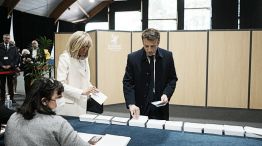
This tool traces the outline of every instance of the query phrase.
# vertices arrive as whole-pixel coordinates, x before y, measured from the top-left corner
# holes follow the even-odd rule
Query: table
[[[126,126],[116,125],[101,124],[97,123],[83,122],[79,121],[79,118],[73,117],[64,117],[69,121],[76,131],[80,132],[96,134],[109,134],[126,136],[131,137],[131,141],[129,142],[128,146],[177,146],[197,146],[195,145],[204,146],[234,146],[232,145],[241,146],[246,146],[250,145],[255,146],[262,146],[262,139],[257,139],[240,137],[228,136],[212,135],[206,134],[190,133],[175,131],[164,130],[158,129],[153,129],[137,127]]]
[[[105,134],[109,134],[126,136],[131,137],[131,139],[128,146],[182,146],[222,146],[220,145],[227,146],[250,146],[248,145],[257,146],[262,146],[262,139],[258,139],[241,137],[228,136],[212,135],[206,134],[190,133],[175,131],[157,129],[153,129],[137,127],[126,126],[118,125],[112,125],[95,123],[85,122],[81,122],[78,117],[64,117],[72,126],[76,131],[85,133],[100,134],[104,135]],[[3,136],[0,139],[0,146],[4,145]]]

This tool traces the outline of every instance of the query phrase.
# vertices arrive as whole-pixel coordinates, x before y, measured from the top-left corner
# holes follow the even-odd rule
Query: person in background
[[[17,49],[14,45],[10,44],[10,35],[8,34],[4,34],[3,36],[3,40],[4,42],[0,44],[0,79],[1,85],[0,83],[1,93],[1,102],[3,103],[5,99],[6,90],[5,85],[6,85],[6,81],[7,79],[8,91],[9,96],[10,94],[10,98],[14,104],[15,103],[17,102],[14,99],[13,81],[13,77],[16,72],[16,69],[19,58],[18,50]]]
[[[29,50],[31,54],[33,60],[34,58],[34,61],[40,61],[45,62],[46,60],[45,54],[43,49],[42,51],[39,47],[39,45],[37,41],[35,40],[33,40],[31,44],[31,48]]]
[[[28,97],[25,100],[21,107],[11,116],[7,124],[5,135],[5,146],[34,146],[32,145],[42,146],[88,146],[89,144],[81,139],[77,133],[67,121],[63,117],[56,115],[55,111],[57,107],[61,104],[61,100],[63,89],[64,91],[63,85],[59,81],[46,78],[39,78],[34,81]]]
[[[169,106],[168,104],[176,86],[177,78],[172,52],[163,49],[158,47],[160,40],[160,34],[158,30],[150,28],[143,31],[142,36],[143,48],[128,55],[127,63],[125,73],[123,80],[123,88],[126,105],[129,110],[132,117],[137,118],[140,114],[148,116],[150,119],[154,119],[169,120]],[[153,101],[160,101],[163,106],[157,107],[152,104]]]
[[[31,84],[33,80],[32,76],[33,70],[33,64],[39,62],[45,62],[46,60],[44,52],[39,49],[38,42],[35,40],[33,40],[29,49],[23,49],[21,55],[21,63],[20,67],[23,72],[24,80],[25,94],[27,95],[29,92]]]
[[[10,45],[11,44],[17,48],[18,53],[18,57],[19,57],[18,61],[16,65],[16,71],[18,71],[14,74],[13,79],[13,86],[14,94],[18,93],[17,92],[17,78],[20,74],[20,70],[21,72],[20,67],[20,63],[21,59],[20,61],[21,57],[20,48],[15,45],[15,41],[10,41]]]
[[[23,49],[21,55],[21,62],[20,67],[23,72],[24,79],[24,83],[25,93],[27,96],[29,92],[32,79],[31,79],[30,75],[32,72],[32,67],[31,67],[32,65],[30,64],[33,64],[33,60],[31,54],[31,52],[27,49]]]
[[[87,108],[87,102],[90,93],[96,93],[97,91],[96,87],[93,86],[90,81],[90,71],[88,59],[88,52],[92,45],[92,40],[88,33],[83,31],[77,31],[71,35],[66,46],[66,50],[60,55],[58,63],[57,74],[57,80],[62,82],[65,88],[65,91],[63,95],[65,99],[66,104],[57,110],[57,114],[74,116],[78,116],[82,114],[86,114]]]

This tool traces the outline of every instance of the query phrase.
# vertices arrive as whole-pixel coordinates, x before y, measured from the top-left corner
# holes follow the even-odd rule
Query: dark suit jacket
[[[0,46],[0,69],[3,70],[2,66],[5,65],[11,65],[11,69],[8,70],[14,70],[17,65],[18,65],[19,57],[18,51],[16,47],[10,44],[8,51],[6,51],[4,44],[5,43],[1,43]],[[6,61],[4,58],[5,56],[9,58]]]
[[[128,55],[127,63],[125,73],[123,80],[123,89],[127,107],[131,104],[134,104],[139,107],[142,115],[147,115],[149,108],[156,108],[151,106],[151,101],[157,101],[161,100],[161,96],[165,93],[170,101],[170,99],[175,89],[176,85],[177,77],[175,69],[173,57],[172,52],[159,48],[158,48],[156,53],[155,74],[155,95],[152,99],[148,99],[147,95],[150,81],[149,72],[149,65],[146,53],[143,48],[139,50]],[[159,119],[169,119],[169,110],[168,105],[154,109],[161,116]]]

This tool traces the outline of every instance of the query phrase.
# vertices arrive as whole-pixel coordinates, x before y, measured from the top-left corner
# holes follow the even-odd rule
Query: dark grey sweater
[[[33,119],[29,120],[25,120],[21,114],[14,113],[10,118],[7,124],[5,135],[5,145],[8,146],[85,146],[90,145],[85,142],[79,137],[77,133],[72,127],[65,119],[60,116],[56,115],[52,115],[36,114]]]

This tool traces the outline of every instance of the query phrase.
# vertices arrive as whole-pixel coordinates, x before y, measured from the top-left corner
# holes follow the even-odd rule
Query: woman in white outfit
[[[65,51],[60,55],[59,60],[57,71],[57,80],[63,83],[64,89],[63,96],[65,100],[65,104],[58,109],[57,109],[56,113],[61,115],[78,116],[86,113],[86,107],[88,98],[90,93],[96,92],[96,88],[90,83],[90,70],[88,60],[88,53],[89,49],[92,45],[92,41],[91,38],[87,32],[79,31],[73,33],[69,39]]]

